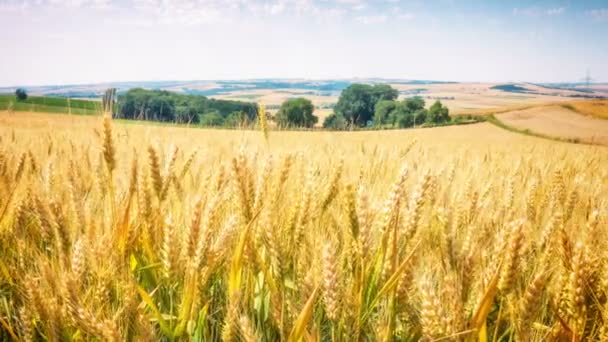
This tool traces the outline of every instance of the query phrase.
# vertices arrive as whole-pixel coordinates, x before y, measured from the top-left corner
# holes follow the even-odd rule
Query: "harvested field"
[[[507,125],[520,129],[542,134],[547,136],[581,141],[582,142],[608,145],[608,121],[590,116],[582,115],[563,106],[553,105],[555,106],[542,106],[523,110],[513,111],[498,115],[497,118]]]

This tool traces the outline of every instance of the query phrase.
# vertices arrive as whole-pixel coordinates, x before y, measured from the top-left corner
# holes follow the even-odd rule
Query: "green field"
[[[101,102],[90,100],[79,100],[63,98],[32,96],[23,101],[17,101],[14,95],[4,94],[6,95],[0,95],[0,110],[8,110],[12,103],[12,110],[17,111],[43,112],[54,113],[68,113],[80,115],[93,115],[101,113]]]

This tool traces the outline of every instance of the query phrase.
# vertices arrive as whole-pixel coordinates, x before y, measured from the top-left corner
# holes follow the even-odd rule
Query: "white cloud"
[[[364,3],[359,3],[361,4],[354,5],[352,8],[352,10],[357,11],[361,11],[366,9],[367,7],[368,6]]]
[[[72,8],[74,9],[79,8],[108,9],[113,7],[113,0],[0,0],[0,11],[20,11],[32,8]]]
[[[319,0],[276,0],[270,1],[254,0],[136,0],[132,0],[136,9],[165,23],[191,25],[210,24],[224,22],[234,22],[238,20],[242,20],[248,16],[273,16],[286,15],[305,16],[321,21],[331,20],[342,17],[345,13],[344,9],[338,7],[331,3]],[[343,1],[360,1],[358,0],[339,0]]]
[[[29,2],[25,1],[14,1],[11,0],[7,1],[1,1],[0,4],[0,12],[8,12],[23,11],[29,8]]]
[[[345,4],[356,5],[361,4],[365,2],[364,0],[335,0],[336,3]]]
[[[545,11],[546,14],[550,16],[557,16],[562,14],[565,12],[565,8],[563,7],[560,7],[556,8],[552,8]]]
[[[513,14],[518,15],[524,15],[530,17],[537,17],[540,13],[540,12],[537,7],[519,8],[515,7],[513,10]]]
[[[594,9],[587,12],[587,14],[591,16],[594,20],[603,21],[604,21],[608,20],[608,9],[603,8],[601,9]]]
[[[412,13],[400,13],[398,16],[399,19],[406,20],[411,20],[415,18],[415,15]]]
[[[148,15],[154,16],[163,23],[191,25],[206,24],[231,21],[239,11],[247,2],[243,0],[133,0],[136,8]]]
[[[373,15],[371,16],[361,16],[355,17],[355,21],[366,25],[379,24],[384,23],[388,20],[386,15]]]
[[[533,7],[521,8],[513,8],[513,15],[520,15],[532,17],[547,16],[558,16],[564,13],[566,9],[565,7],[560,7],[545,9],[544,10],[538,7],[534,6]]]
[[[81,7],[89,5],[105,5],[109,4],[109,0],[47,0],[48,4],[53,5],[59,6],[76,7]]]
[[[264,7],[265,11],[273,15],[281,14],[285,10],[286,6],[286,5],[284,1],[280,1],[270,4],[265,4]]]

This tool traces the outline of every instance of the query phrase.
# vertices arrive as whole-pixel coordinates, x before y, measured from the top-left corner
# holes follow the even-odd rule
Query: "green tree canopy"
[[[399,92],[391,86],[387,84],[379,84],[372,86],[371,92],[371,98],[375,105],[378,101],[385,100],[395,100],[398,98]]]
[[[243,112],[239,111],[236,111],[231,113],[225,118],[224,122],[224,126],[236,128],[239,127],[245,127],[249,125],[250,125],[251,121],[247,115]]]
[[[392,127],[397,126],[403,128],[416,126],[424,123],[427,117],[427,111],[425,108],[425,101],[419,97],[414,97],[412,98],[404,99],[403,101],[387,100],[381,100],[376,104],[374,117],[376,126],[390,125]]]
[[[353,84],[342,91],[341,95],[335,108],[335,112],[347,120],[351,126],[364,126],[373,118],[375,109],[376,103],[382,100],[395,100],[398,96],[398,91],[390,86],[385,84],[377,85]]]
[[[225,120],[231,113],[238,112],[246,116],[248,120],[253,120],[257,115],[257,107],[256,103],[212,99],[202,96],[181,94],[158,90],[150,90],[135,88],[118,97],[115,116],[120,118],[162,121],[171,121],[181,123],[198,123],[202,121],[202,115],[211,114],[205,118],[204,124],[211,125],[223,124]]]
[[[313,115],[314,107],[310,100],[303,98],[298,98],[294,99],[290,99],[284,102],[274,118],[279,127],[304,127],[309,128],[314,126],[318,121],[318,117]]]
[[[391,121],[391,113],[396,109],[398,102],[391,100],[382,100],[377,102],[375,106],[374,123],[377,126],[385,125]]]
[[[323,123],[323,128],[334,130],[344,130],[348,128],[348,123],[345,118],[340,115],[341,114],[332,113],[326,117]]]
[[[200,117],[200,123],[205,126],[220,126],[224,124],[224,119],[220,114],[220,113],[216,111],[212,111],[204,114]]]
[[[408,98],[404,100],[404,102],[407,108],[410,112],[416,112],[422,109],[424,109],[425,105],[425,101],[421,97],[415,96],[417,97]]]
[[[450,120],[449,111],[448,107],[443,106],[439,100],[438,100],[430,107],[429,112],[427,119],[429,122],[438,123],[446,122]]]
[[[15,97],[16,95],[17,100],[22,101],[26,100],[28,97],[27,91],[26,90],[22,88],[17,88],[15,92]]]
[[[190,124],[191,123],[195,124],[200,122],[200,118],[198,114],[195,106],[191,105],[184,104],[176,105],[175,112],[175,116],[176,122],[181,123],[186,123]]]

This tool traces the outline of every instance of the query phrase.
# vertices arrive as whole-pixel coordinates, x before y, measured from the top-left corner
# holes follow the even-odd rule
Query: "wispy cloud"
[[[161,0],[133,0],[136,9],[164,23],[173,24],[195,25],[199,24],[212,23],[231,21],[234,17],[245,4],[245,1],[233,0],[173,0],[169,1]],[[276,7],[275,11],[280,10]]]
[[[69,7],[76,8],[81,7],[104,8],[109,8],[113,5],[111,0],[48,0],[46,1],[49,5],[56,6]],[[43,0],[39,2],[44,2]]]
[[[283,13],[287,7],[285,1],[278,1],[274,3],[264,4],[264,10],[269,13],[273,15],[275,15]]]
[[[565,12],[565,8],[563,7],[559,7],[555,8],[551,8],[545,11],[546,14],[550,16],[554,16],[563,14]]]
[[[9,0],[7,1],[0,1],[0,12],[9,12],[22,11],[26,10],[29,6],[29,2],[16,0],[17,1]]]
[[[23,11],[32,8],[59,8],[78,9],[82,8],[99,9],[108,9],[114,6],[113,0],[0,0],[0,11]]]
[[[514,8],[512,12],[515,15],[519,15],[531,17],[550,16],[558,16],[562,14],[566,11],[566,7],[557,7],[544,9],[534,6],[533,7],[521,8]]]
[[[384,23],[386,22],[388,17],[385,15],[373,15],[369,16],[359,16],[355,17],[355,21],[365,25],[378,24]]]
[[[155,18],[164,23],[192,25],[207,24],[222,22],[230,22],[241,20],[247,16],[275,16],[284,15],[307,16],[317,20],[335,19],[344,15],[345,11],[340,4],[347,4],[333,1],[307,0],[276,0],[270,1],[254,0],[136,0],[131,0],[137,10]],[[348,2],[348,7],[363,4],[358,0],[340,0],[354,2]]]
[[[608,21],[608,10],[607,8],[604,8],[600,9],[594,9],[587,12],[587,14],[591,16],[594,20],[601,21]]]
[[[396,16],[400,19],[405,20],[411,20],[415,18],[416,16],[412,13],[407,12],[405,13],[400,13]]]

